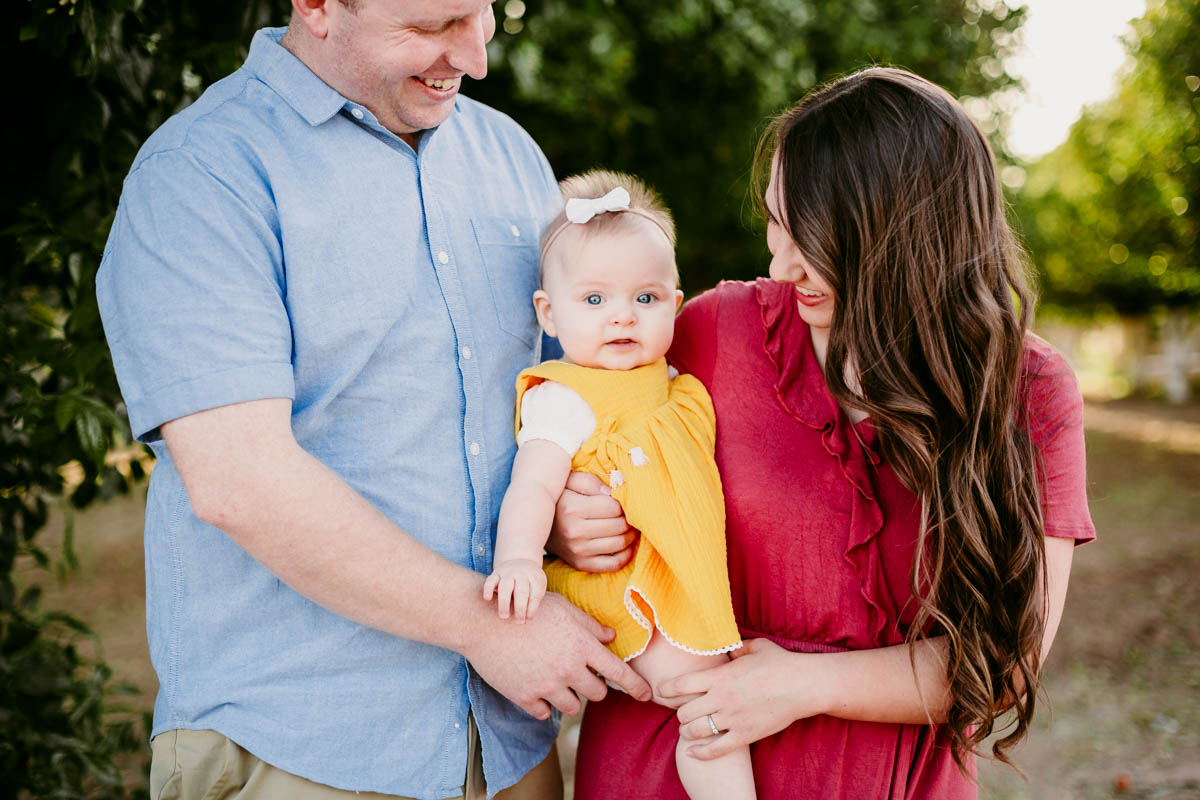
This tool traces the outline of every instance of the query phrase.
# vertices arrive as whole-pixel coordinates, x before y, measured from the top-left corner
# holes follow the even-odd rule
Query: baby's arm
[[[495,592],[500,618],[508,618],[510,606],[517,623],[533,616],[546,590],[546,578],[542,569],[543,549],[551,527],[556,503],[564,488],[571,466],[571,456],[559,445],[546,439],[532,439],[520,445],[513,466],[511,482],[505,494],[500,511],[493,571],[484,584],[484,600],[490,600]]]

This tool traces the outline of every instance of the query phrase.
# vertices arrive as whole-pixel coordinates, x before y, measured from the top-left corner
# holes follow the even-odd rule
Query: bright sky
[[[1071,125],[1077,118],[1083,105],[1101,100],[1110,95],[1115,87],[1115,74],[1124,61],[1125,51],[1118,38],[1125,32],[1129,21],[1144,14],[1146,0],[1022,0],[1029,10],[1023,28],[1024,46],[1005,64],[1010,74],[1026,78],[1026,96],[1013,115],[1008,141],[1013,153],[1031,158],[1052,150],[1064,140]],[[1018,0],[1009,0],[1008,5],[1019,5]]]

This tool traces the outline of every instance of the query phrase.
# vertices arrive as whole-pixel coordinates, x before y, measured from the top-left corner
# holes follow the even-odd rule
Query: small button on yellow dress
[[[655,628],[673,645],[695,654],[718,654],[738,648],[741,642],[733,615],[726,562],[724,505],[719,474],[714,462],[715,418],[710,397],[701,382],[686,374],[670,380],[666,362],[662,360],[628,371],[594,369],[554,360],[523,371],[517,379],[517,429],[521,424],[521,401],[527,389],[549,380],[569,386],[589,404],[596,419],[595,430],[572,457],[572,470],[590,472],[609,484],[630,525],[642,532],[635,554],[628,565],[616,573],[584,573],[550,557],[545,564],[549,591],[556,591],[617,633],[609,649],[627,661],[644,651]]]

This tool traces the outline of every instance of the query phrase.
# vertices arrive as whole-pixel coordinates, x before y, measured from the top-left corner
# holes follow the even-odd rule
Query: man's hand
[[[613,633],[555,593],[547,593],[543,601],[540,613],[522,626],[493,616],[485,634],[474,638],[461,652],[484,680],[535,718],[548,719],[552,706],[567,714],[577,714],[582,708],[580,697],[599,702],[606,694],[605,678],[619,686],[636,699],[644,701],[651,698],[651,688],[634,670],[605,647],[603,643],[612,639]]]
[[[483,589],[483,599],[490,602],[494,593],[497,598],[497,607],[500,619],[509,619],[511,607],[513,617],[518,624],[523,624],[527,618],[533,617],[545,593],[547,584],[546,577],[541,564],[527,559],[510,559],[496,566],[492,574],[486,579]]]
[[[556,555],[573,568],[588,572],[610,572],[619,570],[629,562],[634,553],[638,532],[628,526],[619,503],[611,497],[609,488],[598,478],[590,473],[572,472],[556,505],[553,525],[545,549]]]

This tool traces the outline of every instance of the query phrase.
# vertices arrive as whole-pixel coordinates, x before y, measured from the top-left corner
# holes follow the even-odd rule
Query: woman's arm
[[[890,723],[931,724],[945,721],[950,699],[946,677],[947,644],[944,636],[919,641],[911,658],[908,645],[828,654],[791,653],[766,640],[750,640],[728,664],[668,681],[657,689],[663,697],[695,696],[677,710],[681,736],[688,739],[711,738],[708,715],[724,734],[707,744],[690,747],[688,752],[699,759],[712,759],[783,729],[794,721],[820,714],[855,720]],[[1046,622],[1041,655],[1044,663],[1061,619],[1075,541],[1047,536],[1045,543],[1047,572]]]

